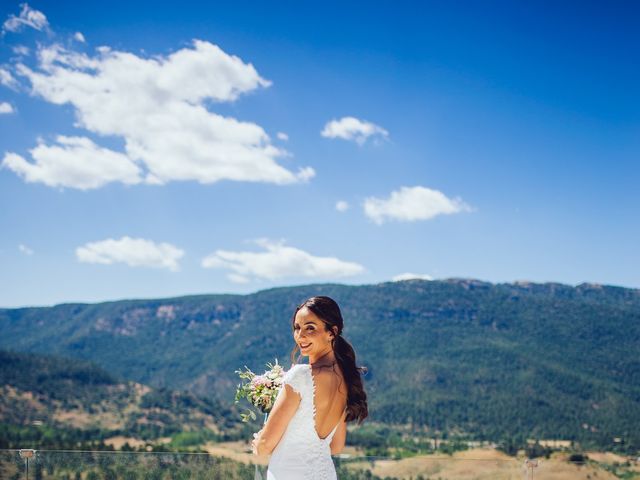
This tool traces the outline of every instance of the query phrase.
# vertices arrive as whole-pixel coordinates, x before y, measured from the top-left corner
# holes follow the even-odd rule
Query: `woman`
[[[339,307],[335,301],[325,296],[316,296],[305,301],[297,307],[292,319],[293,336],[296,345],[291,355],[293,367],[284,374],[284,382],[265,425],[254,437],[252,444],[254,455],[271,455],[267,472],[267,480],[308,480],[317,479],[328,480],[337,478],[331,455],[341,452],[344,447],[346,438],[346,423],[355,420],[360,424],[368,415],[367,398],[360,375],[367,372],[365,367],[357,367],[353,348],[342,336],[343,320]],[[309,364],[298,364],[294,357],[298,347],[302,356],[309,356]]]

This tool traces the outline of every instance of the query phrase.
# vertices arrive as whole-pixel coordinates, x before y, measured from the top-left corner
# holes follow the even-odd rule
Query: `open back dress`
[[[343,421],[344,411],[339,421],[326,438],[320,438],[315,428],[315,385],[310,364],[295,364],[285,374],[283,378],[283,385],[277,396],[281,395],[285,384],[289,384],[301,397],[301,401],[296,412],[290,421],[280,441],[272,453],[269,461],[266,480],[337,480],[336,471],[331,457],[330,444],[339,424]]]

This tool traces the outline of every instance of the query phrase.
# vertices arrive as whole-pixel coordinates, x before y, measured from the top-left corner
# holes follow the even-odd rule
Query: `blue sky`
[[[573,284],[587,282],[640,287],[640,188],[640,34],[633,24],[640,11],[631,3],[499,3],[324,2],[321,9],[302,2],[209,3],[109,2],[45,2],[1,3],[0,83],[0,306],[6,307],[222,292],[250,292],[275,286],[322,282],[374,283],[413,276],[429,278],[469,277],[493,282],[552,281]]]

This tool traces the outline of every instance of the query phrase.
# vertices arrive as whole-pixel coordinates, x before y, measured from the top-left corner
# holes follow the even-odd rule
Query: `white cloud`
[[[280,140],[284,141],[288,141],[289,140],[289,136],[286,133],[282,132],[278,132],[277,134],[277,138]]]
[[[25,56],[29,55],[30,51],[28,47],[23,45],[17,45],[12,47],[12,51],[17,55]]]
[[[427,220],[442,214],[452,214],[467,211],[472,211],[471,207],[458,198],[451,199],[447,197],[440,191],[420,186],[413,187],[402,187],[398,190],[391,193],[389,197],[385,199],[370,197],[364,200],[364,213],[377,224],[381,224],[388,220],[405,221]]]
[[[306,182],[315,176],[315,171],[313,168],[309,167],[305,167],[301,169],[300,169],[297,175],[298,181],[302,182]]]
[[[22,8],[19,16],[12,15],[4,22],[2,31],[4,33],[8,31],[11,32],[18,32],[24,27],[29,27],[40,31],[48,29],[48,22],[46,16],[41,12],[30,7],[26,2],[20,5]]]
[[[12,153],[6,153],[0,167],[6,167],[22,177],[28,182],[40,182],[52,187],[67,187],[85,190],[100,187],[110,182],[118,181],[127,184],[134,184],[142,182],[140,169],[126,155],[100,147],[85,137],[75,137],[57,136],[57,145],[49,145],[41,144],[29,151],[36,163],[29,162],[19,155]]]
[[[383,128],[370,122],[351,117],[344,117],[339,120],[333,120],[327,123],[321,133],[322,136],[328,138],[341,138],[347,140],[353,140],[362,146],[369,137],[378,138],[388,138],[388,132]]]
[[[6,102],[0,102],[0,114],[7,114],[14,113],[14,109],[11,104],[10,104]]]
[[[34,251],[25,245],[24,244],[20,244],[18,247],[20,252],[24,253],[26,255],[33,255]]]
[[[85,43],[86,41],[85,37],[84,36],[81,32],[76,32],[73,38],[77,41],[81,43]]]
[[[18,88],[18,83],[9,70],[0,67],[0,84],[1,84],[14,90]]]
[[[402,273],[404,274],[395,275],[392,279],[392,281],[397,282],[399,281],[414,280],[418,279],[423,280],[434,280],[432,279],[434,278],[427,274]]]
[[[230,273],[226,276],[234,283],[241,284],[245,284],[250,283],[250,279],[242,275],[241,275],[234,273]]]
[[[335,207],[339,212],[343,212],[347,210],[349,207],[349,206],[348,202],[341,200],[336,203]]]
[[[230,270],[228,277],[231,281],[238,283],[245,283],[252,279],[261,279],[274,280],[285,277],[333,278],[357,275],[365,271],[364,267],[358,263],[344,261],[334,257],[325,257],[315,256],[300,249],[285,245],[283,241],[277,242],[266,239],[259,239],[254,242],[265,249],[260,252],[236,251],[217,250],[203,259],[201,264],[205,268],[220,268]]]
[[[178,261],[183,257],[184,251],[168,243],[155,243],[149,240],[125,236],[117,240],[111,239],[88,243],[76,249],[76,257],[80,262],[89,263],[107,264],[122,263],[135,267],[142,267],[165,268],[176,272],[179,268]]]
[[[33,92],[49,102],[60,105],[69,104],[74,107],[77,120],[76,125],[101,136],[115,136],[124,139],[126,157],[145,169],[144,182],[155,184],[194,180],[204,184],[227,180],[288,184],[307,181],[316,174],[311,167],[300,168],[298,172],[293,172],[277,163],[277,159],[289,155],[285,150],[275,147],[266,133],[259,125],[219,115],[207,109],[208,100],[231,103],[241,95],[263,87],[268,87],[271,82],[261,77],[253,66],[207,42],[195,40],[192,46],[163,57],[145,58],[126,52],[113,51],[107,47],[99,49],[95,57],[65,49],[56,44],[38,50],[39,65],[35,70],[20,63],[16,71],[31,82]],[[92,183],[99,186],[105,183],[97,177]],[[73,186],[74,180],[62,182]]]

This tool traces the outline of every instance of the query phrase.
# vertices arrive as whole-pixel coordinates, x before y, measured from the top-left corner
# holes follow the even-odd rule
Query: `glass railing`
[[[28,465],[27,460],[22,458],[17,450],[0,450],[0,479],[19,479],[28,478],[25,468]]]
[[[256,471],[260,474],[263,467],[246,464],[224,457],[219,457],[204,453],[166,453],[144,452],[99,451],[29,450],[5,450],[0,453],[0,479],[69,480],[117,480],[212,479],[253,479]]]
[[[0,479],[5,480],[178,480],[184,479],[213,480],[266,480],[268,457],[255,457],[256,463],[205,453],[170,453],[148,452],[40,450],[0,450]],[[587,462],[571,462],[554,459],[525,460],[506,456],[488,449],[485,456],[475,452],[458,452],[453,455],[421,455],[399,459],[388,457],[341,455],[332,456],[339,480],[380,480],[409,479],[417,480],[458,479],[464,480],[481,479],[588,478],[607,478],[611,473]],[[638,477],[630,476],[624,478],[640,478],[640,469]]]

